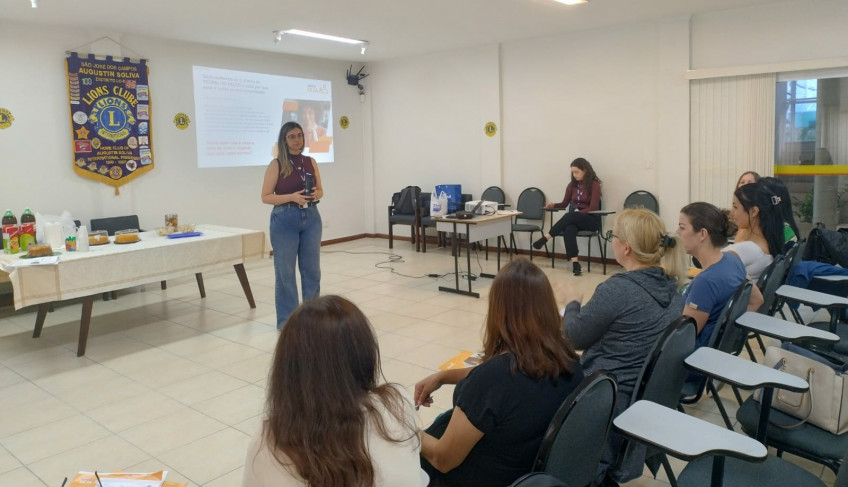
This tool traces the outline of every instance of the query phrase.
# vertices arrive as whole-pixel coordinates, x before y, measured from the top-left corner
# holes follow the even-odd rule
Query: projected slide
[[[288,121],[297,121],[303,128],[307,146],[304,152],[320,163],[334,162],[331,85],[330,81],[288,77],[195,66],[193,70],[198,166],[203,168],[266,165],[272,158],[272,151],[282,124]]]

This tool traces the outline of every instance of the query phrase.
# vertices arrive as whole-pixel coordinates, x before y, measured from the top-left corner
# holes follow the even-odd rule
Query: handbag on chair
[[[783,348],[775,347],[768,347],[764,359],[764,365],[773,367],[806,380],[809,384],[809,391],[802,393],[794,393],[783,390],[776,391],[772,403],[773,408],[800,419],[798,423],[790,425],[773,425],[784,428],[792,428],[800,426],[806,422],[837,435],[848,432],[848,379],[846,375],[847,365],[834,364],[816,353],[791,344],[784,344]],[[760,401],[761,389],[754,394],[755,400]]]

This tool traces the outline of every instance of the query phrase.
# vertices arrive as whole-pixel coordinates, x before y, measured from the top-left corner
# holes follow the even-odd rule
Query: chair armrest
[[[587,214],[594,215],[599,215],[603,216],[607,215],[614,214],[617,212],[613,210],[596,210],[594,211],[588,211]]]
[[[816,280],[831,282],[844,282],[848,281],[848,275],[826,275],[822,276],[812,276],[813,279]]]
[[[752,461],[764,461],[768,453],[765,446],[752,438],[646,400],[639,400],[614,419],[613,424],[624,435],[657,448],[677,458],[690,461],[706,455],[725,455]]]
[[[787,285],[782,285],[775,292],[778,296],[787,301],[794,301],[810,306],[832,308],[843,308],[848,307],[848,299],[838,296]]]
[[[770,387],[783,389],[793,392],[804,392],[810,387],[805,380],[790,374],[729,354],[707,347],[701,347],[687,357],[684,361],[688,368],[697,372],[745,390],[751,390],[764,387]]]
[[[740,327],[757,333],[766,336],[789,342],[806,339],[811,340],[817,340],[831,343],[835,343],[839,341],[839,336],[835,334],[815,328],[801,325],[759,313],[749,311],[745,313],[737,319],[736,325]]]
[[[548,207],[543,207],[542,209],[547,212],[555,213],[556,212],[564,211],[568,208]]]

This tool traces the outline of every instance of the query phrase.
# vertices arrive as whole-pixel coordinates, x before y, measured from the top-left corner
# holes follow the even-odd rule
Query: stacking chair
[[[696,324],[693,318],[681,315],[668,326],[652,348],[638,376],[629,407],[641,400],[650,401],[669,408],[676,408],[687,374],[684,364],[685,358],[695,350]],[[648,449],[645,445],[625,440],[621,447],[616,464],[616,469],[620,470],[625,466],[630,470],[641,469],[642,464],[646,463],[654,474],[658,472],[659,464],[663,466],[670,478],[673,476],[670,465],[664,455],[654,449]],[[625,483],[633,478],[619,479]]]
[[[417,232],[419,225],[419,212],[416,210],[412,215],[404,214],[395,214],[395,209],[393,204],[388,206],[389,248],[393,249],[393,225],[406,225],[410,226],[411,243],[416,245],[416,251],[420,250],[419,241],[417,237]],[[418,208],[420,199],[420,193],[414,202],[416,209]]]
[[[601,459],[615,408],[617,384],[614,376],[604,371],[597,371],[584,379],[578,387],[564,401],[552,420],[543,438],[533,466],[533,472],[541,472],[551,475],[561,481],[568,487],[584,487],[592,485]]]
[[[676,479],[676,484],[682,487],[711,485],[725,485],[731,487],[760,485],[802,487],[810,486],[819,487],[825,485],[818,477],[801,467],[774,456],[769,455],[756,463],[744,458],[725,457],[702,456],[689,462]],[[757,418],[756,441],[763,446],[767,445],[767,427],[771,412],[771,401],[777,388],[793,392],[805,392],[809,387],[808,383],[799,377],[703,346],[686,359],[686,366],[699,373],[746,390],[762,389],[762,403]],[[751,447],[745,447],[745,451],[752,451]]]
[[[557,478],[547,474],[539,472],[535,472],[524,475],[511,484],[509,487],[568,487],[569,485],[557,479]]]
[[[760,289],[764,302],[756,312],[769,316],[774,316],[780,301],[776,295],[776,291],[784,282],[786,275],[786,259],[779,254],[763,272],[760,276],[757,282],[757,287]],[[748,338],[756,338],[762,352],[765,353],[765,346],[759,334],[755,332],[750,332]],[[746,341],[746,347],[751,359],[756,362],[756,359]]]
[[[770,419],[767,427],[765,445],[776,448],[778,458],[785,451],[824,465],[836,472],[839,468],[843,457],[848,450],[848,434],[838,435],[806,423],[789,428],[776,425],[797,425],[798,419],[775,410],[770,412]],[[757,330],[761,333],[784,342],[798,343],[807,342],[832,343],[839,340],[838,336],[829,332],[750,312],[745,314],[737,320],[737,326]],[[759,426],[761,404],[750,397],[737,410],[736,417],[744,432],[752,436],[756,435]]]
[[[733,325],[737,319],[745,313],[752,289],[751,281],[745,280],[737,289],[728,301],[716,323],[707,346],[732,355],[739,355],[742,349],[747,343],[748,332]],[[688,405],[697,403],[703,395],[705,389],[710,392],[728,428],[732,430],[732,424],[725,408],[712,381],[706,376],[701,375],[695,380],[686,381],[680,400],[680,404]],[[743,402],[738,390],[733,388],[734,393],[739,404]],[[749,355],[754,355],[749,349]]]
[[[626,209],[630,209],[643,208],[651,211],[657,214],[659,213],[659,208],[657,200],[651,193],[643,190],[637,190],[626,197],[623,207]]]
[[[506,197],[504,191],[500,187],[496,186],[490,186],[482,193],[481,200],[488,201],[492,201],[498,203],[498,209],[502,209],[506,206]],[[488,259],[488,239],[485,240],[486,254],[486,259]],[[498,238],[498,245],[500,245],[500,238]]]
[[[546,198],[543,192],[539,189],[535,187],[524,189],[519,195],[515,209],[523,214],[516,217],[512,225],[512,230],[510,234],[510,247],[513,252],[516,250],[515,232],[522,232],[530,234],[530,258],[532,261],[533,255],[533,250],[532,246],[534,233],[538,232],[544,236],[544,226],[545,214],[544,207],[546,203]],[[518,223],[519,219],[522,220],[537,221],[541,224],[527,223]],[[547,243],[545,247],[548,254]]]
[[[600,220],[600,225],[597,231],[583,230],[577,232],[577,237],[582,237],[587,238],[588,242],[587,249],[587,272],[591,272],[591,245],[593,236],[597,241],[599,250],[601,251],[601,257],[603,268],[603,274],[606,275],[606,268],[607,246],[608,239],[603,237],[604,221],[605,213],[600,213],[598,216]],[[603,201],[600,199],[599,210],[600,212],[603,208]]]

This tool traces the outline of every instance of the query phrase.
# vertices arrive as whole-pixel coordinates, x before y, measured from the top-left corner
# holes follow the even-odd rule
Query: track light
[[[275,34],[274,39],[275,44],[280,42],[281,41],[284,34],[284,32],[280,30],[276,30],[278,31],[273,31],[273,34]]]
[[[365,55],[369,46],[369,44],[368,42],[364,42],[361,47],[361,55]]]
[[[38,5],[37,0],[31,0],[31,7],[34,9],[38,7]]]

